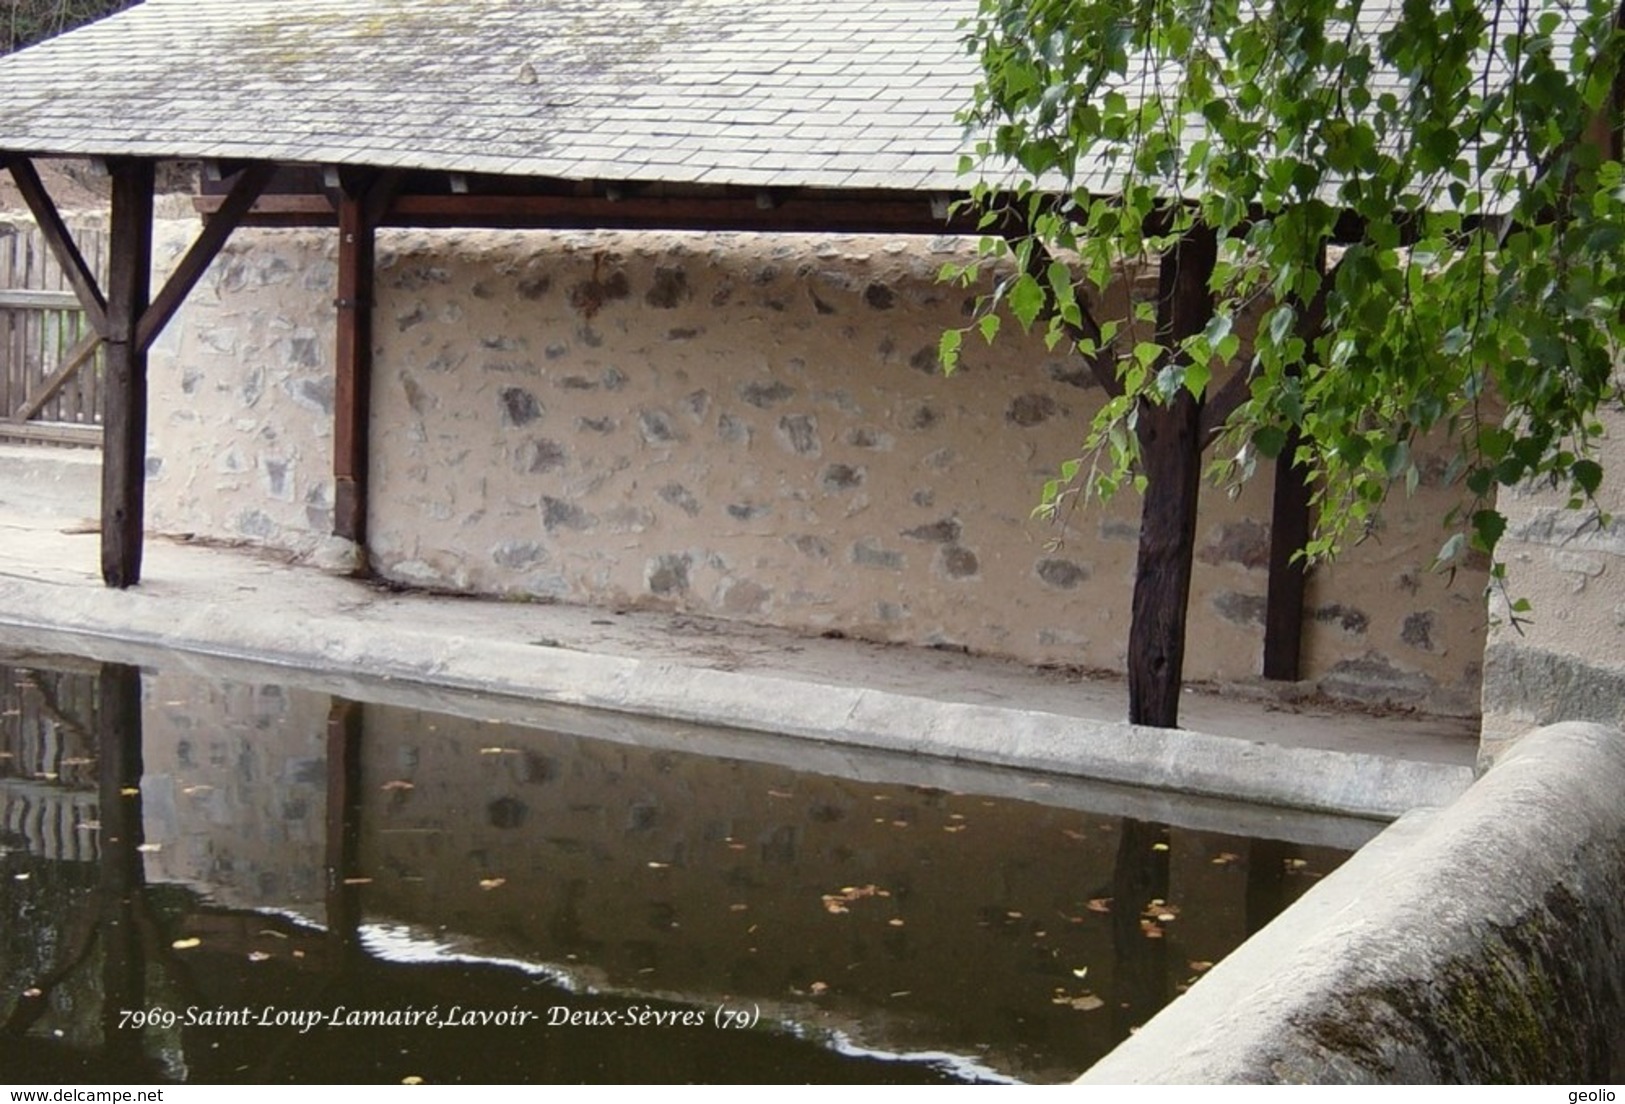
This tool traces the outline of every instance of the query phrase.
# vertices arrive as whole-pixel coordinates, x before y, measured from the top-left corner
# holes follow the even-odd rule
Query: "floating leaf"
[[[194,937],[189,937],[175,940],[171,945],[174,950],[184,950],[196,948],[201,945],[201,939]]]
[[[35,988],[30,988],[23,991],[22,996],[29,999],[36,999],[44,995],[41,989]]]
[[[1165,852],[1170,850],[1169,845],[1165,842],[1157,842],[1152,845],[1152,850],[1158,852]]]
[[[162,845],[155,843],[145,843],[138,845],[135,849],[137,852],[148,853],[158,852],[162,850]]]
[[[478,884],[482,890],[492,890],[500,887],[506,884],[506,879],[502,877],[494,877],[480,880]]]
[[[1071,971],[1075,977],[1081,980],[1087,976],[1088,971],[1088,967],[1086,966],[1079,968],[1075,968]]]
[[[141,792],[140,787],[124,787],[119,790],[121,796],[139,796]]]
[[[1214,964],[1212,961],[1202,960],[1192,960],[1187,963],[1189,969],[1197,973],[1202,973],[1212,968]]]
[[[246,956],[250,962],[263,962],[273,957],[268,953],[260,951],[253,951]]]
[[[900,927],[904,926],[905,922],[903,919],[894,917],[888,920],[888,925],[894,927]]]
[[[414,1075],[410,1075],[403,1078],[401,1082],[404,1085],[420,1085],[424,1083],[424,1078]]]
[[[671,865],[668,863],[650,860],[646,865],[650,869],[668,869]]]
[[[409,791],[414,789],[415,785],[409,781],[401,780],[392,780],[382,784],[381,789],[385,791]]]
[[[813,996],[821,996],[829,990],[829,985],[821,981],[816,981],[809,986],[809,990]]]
[[[1240,856],[1234,853],[1225,852],[1221,852],[1211,860],[1212,865],[1229,866],[1239,861]]]
[[[1089,911],[1099,913],[1110,913],[1114,898],[1100,898],[1090,899],[1085,906]]]
[[[362,885],[371,884],[373,880],[371,877],[357,876],[359,877],[350,877],[343,879],[343,884],[348,885]]]

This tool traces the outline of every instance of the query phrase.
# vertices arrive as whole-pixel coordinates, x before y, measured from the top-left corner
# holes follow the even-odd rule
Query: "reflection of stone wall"
[[[866,1023],[873,1045],[984,1048],[1008,1062],[1019,1038],[1050,1037],[1043,1051],[1083,1062],[1106,1051],[1126,1022],[1137,1023],[1193,975],[1189,962],[1218,959],[1266,917],[1248,916],[1249,892],[1272,913],[1305,890],[1332,860],[1320,849],[1247,842],[1209,832],[1149,830],[1143,852],[1120,857],[1121,820],[919,788],[857,783],[758,765],[606,743],[369,705],[366,712],[361,859],[365,916],[474,939],[487,952],[577,967],[629,991],[679,993],[691,1000],[789,1002],[816,1024],[823,1008],[838,1022]],[[1164,839],[1173,861],[1160,896],[1178,911],[1160,939],[1146,939],[1137,922],[1145,901],[1113,903],[1127,912],[1128,935],[1088,901],[1123,893],[1123,866],[1154,866],[1153,844]],[[1084,1012],[1053,1000],[1089,989],[1137,1002],[1132,1010]],[[856,891],[838,913],[826,901],[848,890]]]
[[[1625,728],[1625,520],[1625,442],[1618,436],[1625,427],[1625,415],[1611,410],[1600,417],[1614,437],[1601,442],[1601,460],[1609,474],[1599,492],[1599,507],[1613,516],[1604,526],[1593,512],[1567,510],[1567,496],[1550,490],[1501,491],[1500,504],[1510,523],[1500,551],[1508,565],[1508,588],[1492,606],[1499,623],[1491,632],[1485,663],[1483,760],[1488,763],[1512,741],[1536,727],[1566,720],[1584,720]],[[1528,598],[1533,608],[1513,626],[1507,599]]]
[[[405,582],[515,596],[668,608],[889,641],[958,645],[1035,662],[1122,667],[1139,501],[1081,510],[1056,529],[1029,517],[1040,485],[1076,447],[1101,396],[1084,368],[1018,336],[967,342],[964,369],[947,379],[937,370],[935,348],[944,328],[964,324],[965,292],[934,282],[936,269],[967,247],[952,240],[780,236],[388,232],[380,236],[374,401],[372,560],[385,576]],[[153,362],[155,525],[311,552],[331,524],[332,233],[243,233],[199,290]],[[1413,501],[1397,501],[1379,532],[1315,585],[1308,670],[1334,690],[1465,713],[1475,708],[1482,618],[1477,585],[1462,578],[1452,590],[1424,568],[1439,543],[1443,493],[1429,486]],[[1235,500],[1209,492],[1201,521],[1187,670],[1193,679],[1250,677],[1259,668],[1269,494],[1263,479]]]
[[[144,678],[144,738],[143,815],[147,842],[157,848],[144,856],[150,881],[181,881],[202,885],[217,902],[234,907],[312,908],[319,917],[324,898],[327,696],[280,687],[218,682],[193,676],[148,673]]]

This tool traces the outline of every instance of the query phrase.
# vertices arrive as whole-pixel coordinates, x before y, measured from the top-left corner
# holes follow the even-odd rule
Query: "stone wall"
[[[1625,487],[1624,414],[1607,410],[1601,419],[1614,436],[1601,442],[1601,461],[1608,473],[1599,492],[1598,510],[1568,510],[1567,496],[1545,488],[1502,493],[1501,506],[1510,522],[1500,550],[1509,570],[1506,590],[1494,595],[1491,610],[1494,617],[1485,658],[1483,766],[1494,760],[1512,741],[1535,726],[1565,720],[1594,721],[1614,726],[1625,725],[1625,576]],[[1514,618],[1510,603],[1527,598],[1532,610]]]
[[[970,248],[964,241],[712,234],[386,232],[379,238],[370,561],[383,577],[409,584],[532,599],[673,610],[892,642],[965,648],[1040,663],[1120,670],[1124,663],[1139,500],[1077,510],[1056,526],[1030,517],[1041,483],[1075,450],[1101,395],[1083,366],[1018,337],[968,343],[963,369],[945,379],[934,351],[944,328],[964,324],[966,292],[935,282],[936,270]],[[330,550],[334,234],[262,231],[241,234],[214,267],[154,356],[150,505],[155,528],[257,542],[307,555]],[[1330,693],[1448,712],[1476,711],[1483,616],[1479,580],[1428,575],[1449,493],[1428,486],[1414,499],[1397,499],[1373,537],[1312,581],[1307,670]],[[1193,679],[1247,679],[1258,671],[1266,574],[1269,488],[1263,479],[1233,498],[1210,490],[1200,524],[1186,673]],[[160,252],[178,253],[192,227],[166,223]]]

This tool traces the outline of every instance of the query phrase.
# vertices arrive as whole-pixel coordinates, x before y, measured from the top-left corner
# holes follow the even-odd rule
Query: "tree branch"
[[[1096,349],[1095,353],[1087,355],[1080,354],[1100,385],[1110,397],[1117,398],[1125,392],[1116,370],[1117,352],[1114,344],[1102,345],[1102,329],[1092,313],[1087,300],[1079,297],[1077,301],[1080,314],[1080,324],[1074,324],[1061,318],[1060,323],[1063,331],[1075,346],[1086,341]],[[1057,317],[1053,291],[1047,283],[1046,271],[1053,258],[1046,245],[1029,233],[1030,249],[1026,255],[1026,270],[1045,288],[1047,299],[1046,316]]]

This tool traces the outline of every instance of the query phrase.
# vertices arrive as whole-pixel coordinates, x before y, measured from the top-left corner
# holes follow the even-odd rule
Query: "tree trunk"
[[[1182,687],[1187,610],[1192,570],[1203,446],[1200,428],[1201,404],[1184,388],[1164,404],[1141,400],[1136,428],[1146,480],[1128,646],[1129,716],[1131,723],[1176,728]],[[1217,254],[1213,232],[1199,225],[1162,257],[1158,297],[1158,342],[1169,347],[1206,327],[1214,306],[1208,284]]]

